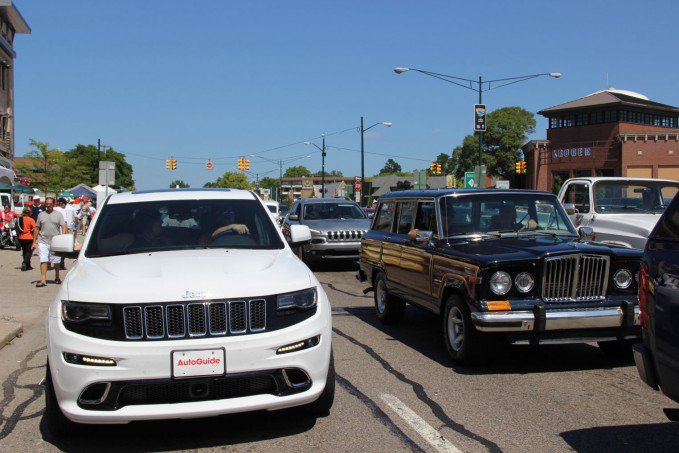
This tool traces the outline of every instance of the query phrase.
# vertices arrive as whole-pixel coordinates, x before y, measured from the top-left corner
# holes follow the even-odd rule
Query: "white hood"
[[[84,302],[126,303],[170,302],[192,299],[218,299],[262,296],[309,288],[312,284],[308,269],[290,250],[238,250],[212,249],[157,252],[88,259],[80,259],[68,275],[65,284],[69,300]],[[187,299],[187,292],[193,293]]]
[[[627,244],[635,248],[643,248],[652,230],[661,216],[660,212],[659,214],[607,214],[597,215],[591,226],[594,227],[597,239],[603,241],[613,241]]]

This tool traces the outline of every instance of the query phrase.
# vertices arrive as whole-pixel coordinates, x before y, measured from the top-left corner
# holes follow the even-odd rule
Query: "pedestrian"
[[[16,214],[11,209],[10,204],[5,204],[2,211],[0,213],[0,233],[3,237],[7,239],[8,244],[11,239],[12,231],[12,221],[16,218]]]
[[[88,226],[89,228],[89,223],[92,205],[88,197],[83,197],[82,216],[82,229],[81,233],[85,236]]]
[[[23,261],[21,267],[21,271],[27,271],[33,269],[30,262],[33,252],[32,246],[33,242],[33,236],[36,225],[35,221],[32,217],[32,211],[30,207],[24,207],[20,216],[18,219],[18,238],[22,249]]]
[[[74,234],[78,234],[81,230],[82,226],[82,206],[80,197],[76,197],[73,202],[73,206],[74,212],[73,211],[74,223]]]
[[[73,208],[68,208],[67,203],[65,198],[61,197],[57,199],[57,204],[54,209],[55,212],[61,213],[64,218],[68,232],[68,233],[72,233],[73,223]],[[65,259],[62,259],[60,265],[61,271],[66,269],[65,263]]]
[[[36,285],[36,287],[42,287],[46,286],[46,274],[50,263],[54,266],[55,274],[54,284],[61,284],[60,275],[60,267],[61,259],[51,255],[50,250],[51,241],[54,236],[67,233],[66,223],[61,213],[54,211],[54,198],[48,197],[45,201],[45,211],[39,214],[36,226],[32,248],[38,250],[40,262],[41,280]]]
[[[65,215],[64,215],[66,223],[69,230],[69,232],[74,232],[75,223],[74,219],[75,209],[72,203],[71,199],[64,207]]]
[[[41,199],[39,195],[35,195],[33,198],[32,214],[31,215],[34,220],[37,221],[38,215],[46,210],[45,206],[41,204]]]

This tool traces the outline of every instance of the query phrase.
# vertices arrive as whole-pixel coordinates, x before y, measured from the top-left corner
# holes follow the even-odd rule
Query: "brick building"
[[[301,198],[314,198],[320,196],[320,190],[322,177],[285,177],[281,178],[281,195],[283,199],[287,199],[291,201]],[[325,181],[326,197],[348,196],[352,196],[355,178],[353,177],[338,177],[325,175]],[[345,191],[342,196],[338,191]]]
[[[649,100],[646,96],[630,91],[610,89],[594,93],[579,99],[542,110],[538,113],[549,119],[547,140],[533,140],[524,145],[523,149],[528,168],[526,186],[533,189],[557,191],[565,179],[581,176],[607,176],[642,177],[679,180],[679,108]]]
[[[16,56],[13,46],[15,34],[31,34],[31,29],[11,0],[0,0],[0,164],[9,168],[13,167],[14,155],[14,73],[13,69]]]

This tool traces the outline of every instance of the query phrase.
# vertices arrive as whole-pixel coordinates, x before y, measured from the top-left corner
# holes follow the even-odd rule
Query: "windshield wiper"
[[[92,258],[107,257],[125,255],[141,253],[145,253],[144,252],[143,250],[118,250],[116,251],[106,252],[90,255],[87,257]]]

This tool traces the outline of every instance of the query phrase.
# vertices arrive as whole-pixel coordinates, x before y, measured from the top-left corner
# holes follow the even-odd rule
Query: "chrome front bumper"
[[[581,309],[552,310],[545,313],[544,331],[558,330],[589,329],[623,327],[624,313],[622,307],[609,307],[605,308]],[[477,330],[487,332],[510,332],[531,331],[535,330],[535,314],[531,311],[499,311],[495,312],[471,312],[472,321]],[[639,308],[634,306],[634,326],[640,325],[639,314]]]

